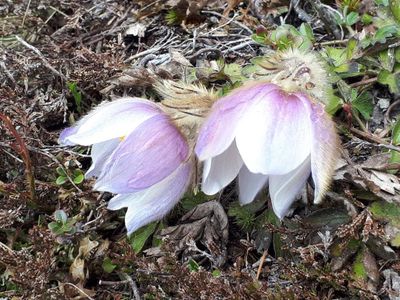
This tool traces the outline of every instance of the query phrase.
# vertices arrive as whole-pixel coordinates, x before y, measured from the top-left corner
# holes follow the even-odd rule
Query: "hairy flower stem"
[[[35,189],[35,182],[33,168],[28,150],[25,143],[22,138],[13,125],[9,117],[5,115],[0,113],[0,118],[11,133],[14,137],[16,141],[18,146],[15,147],[17,151],[20,154],[25,165],[25,170],[26,180],[29,188],[30,202],[29,204],[33,207],[37,207],[38,206]]]

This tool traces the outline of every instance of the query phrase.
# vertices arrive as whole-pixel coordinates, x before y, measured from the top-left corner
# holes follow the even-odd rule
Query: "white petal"
[[[124,207],[128,207],[128,210],[125,216],[125,222],[128,233],[129,234],[135,231],[139,228],[149,223],[160,219],[166,215],[176,204],[180,199],[186,190],[191,178],[191,172],[192,166],[191,162],[189,162],[181,165],[178,169],[165,179],[145,190],[130,194],[117,195],[109,201],[108,209],[115,210]]]
[[[239,200],[242,205],[244,205],[252,202],[261,189],[267,184],[268,179],[268,175],[259,174],[251,173],[244,164],[239,173],[238,179],[239,193]]]
[[[210,158],[206,160],[204,168],[202,184],[202,190],[205,194],[210,195],[216,194],[225,187],[232,181],[233,181],[238,174],[243,164],[243,162],[237,149],[235,142],[233,142],[223,153],[213,158]]]
[[[115,139],[114,139],[99,143],[94,144],[92,147],[91,152],[92,164],[88,171],[86,172],[85,177],[87,178],[100,175],[107,159],[109,158],[120,142],[119,138]]]
[[[261,83],[251,83],[234,90],[229,94],[218,100],[213,106],[210,114],[204,123],[199,133],[198,139],[196,144],[195,151],[200,160],[203,161],[207,159],[218,155],[224,152],[232,143],[235,137],[237,127],[242,117],[252,102],[264,96],[273,90],[278,88],[276,85],[263,82]]]
[[[304,161],[311,152],[311,132],[310,109],[300,99],[293,95],[287,94],[285,92],[276,90],[269,93],[262,99],[253,103],[241,120],[237,130],[236,138],[237,146],[245,164],[252,173],[273,174],[285,174],[293,170]]]
[[[89,145],[128,135],[134,129],[143,122],[154,115],[162,113],[160,108],[154,103],[148,100],[137,98],[122,98],[115,101],[101,104],[87,115],[77,122],[77,124],[69,130],[62,133],[60,137],[60,142],[67,144],[71,144]]]
[[[310,174],[311,170],[311,160],[310,155],[300,166],[287,174],[281,175],[271,175],[269,178],[269,190],[273,209],[276,215],[281,219],[286,215],[292,204],[295,200],[297,195],[300,193],[306,182]]]
[[[111,199],[110,200],[108,204],[107,209],[112,210],[118,210],[122,208],[127,207],[133,202],[137,199],[144,195],[144,190],[140,192],[125,194],[120,194],[115,196]]]

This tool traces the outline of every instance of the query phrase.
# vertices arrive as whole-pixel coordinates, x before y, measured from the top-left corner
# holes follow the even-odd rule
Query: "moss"
[[[372,214],[376,219],[386,221],[391,223],[391,224],[395,226],[400,227],[400,206],[394,203],[390,203],[381,201],[378,201],[371,204],[369,209]]]
[[[357,255],[355,260],[353,264],[353,275],[356,280],[358,279],[365,280],[367,279],[367,272],[364,265],[363,261],[364,255],[364,251],[362,250],[360,250]]]

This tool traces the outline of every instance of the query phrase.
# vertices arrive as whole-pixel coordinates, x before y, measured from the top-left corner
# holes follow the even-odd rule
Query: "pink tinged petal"
[[[283,175],[271,175],[269,178],[269,190],[273,209],[275,214],[281,219],[286,215],[292,204],[296,200],[296,196],[300,193],[306,182],[310,174],[311,170],[311,159],[309,155],[306,160],[295,169],[288,173]]]
[[[206,195],[213,195],[217,193],[233,181],[238,174],[243,164],[243,162],[237,149],[235,142],[233,142],[223,153],[215,157],[207,159],[205,162],[203,171],[202,190]]]
[[[311,149],[311,133],[310,110],[309,105],[293,95],[287,94],[282,91],[274,90],[258,101],[253,102],[251,106],[241,120],[240,124],[237,129],[237,133],[236,138],[237,146],[245,164],[252,173],[273,174],[277,175],[281,174],[285,174],[293,170],[305,160],[310,155]]]
[[[129,193],[138,191],[149,187],[162,180],[173,172],[188,156],[189,149],[186,141],[179,131],[166,115],[157,115],[142,123],[129,135],[122,141],[107,162],[94,188],[101,191],[107,191],[115,193]]]
[[[139,228],[151,222],[161,219],[173,208],[183,195],[187,188],[190,181],[192,166],[190,162],[181,165],[177,170],[160,182],[147,189],[135,193],[129,194],[118,195],[111,199],[107,208],[111,210],[116,210],[125,207],[129,207],[125,217],[125,222],[128,234],[130,234]]]
[[[311,117],[312,123],[313,143],[311,151],[311,165],[312,177],[315,185],[314,198],[314,203],[320,203],[324,195],[329,188],[334,172],[336,163],[340,155],[340,145],[339,138],[336,132],[334,123],[332,120],[324,110],[321,104],[313,104],[313,109]]]
[[[144,121],[155,115],[162,113],[161,109],[154,103],[145,99],[135,98],[122,98],[112,102],[104,103],[100,105],[83,118],[73,127],[67,131],[62,133],[60,137],[60,141],[67,144],[78,144],[86,146],[119,137],[122,137],[127,135]]]
[[[107,160],[111,155],[113,151],[117,148],[121,140],[118,138],[99,143],[93,145],[91,150],[92,164],[88,171],[86,172],[85,177],[87,178],[100,175],[104,167]]]
[[[76,144],[69,141],[69,137],[77,133],[77,127],[70,127],[65,129],[60,133],[59,139],[59,143],[62,145],[69,146],[75,145]]]
[[[239,193],[239,200],[242,205],[248,204],[252,202],[260,191],[267,183],[269,175],[251,173],[244,164],[239,173],[238,179]]]
[[[197,155],[201,161],[220,154],[226,150],[231,145],[236,133],[236,129],[243,115],[246,111],[249,105],[254,101],[267,94],[271,91],[278,88],[275,84],[263,83],[261,84],[254,84],[234,90],[233,92],[217,101],[212,107],[210,115],[204,123],[200,131],[195,150]]]

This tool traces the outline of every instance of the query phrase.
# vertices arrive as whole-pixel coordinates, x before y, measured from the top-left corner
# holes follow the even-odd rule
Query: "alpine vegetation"
[[[195,150],[200,161],[204,161],[202,189],[205,194],[214,195],[238,177],[239,200],[243,205],[252,202],[257,194],[264,186],[268,185],[274,213],[281,219],[285,216],[311,174],[315,186],[314,203],[320,202],[329,186],[339,152],[339,141],[333,122],[325,112],[323,106],[326,83],[326,75],[319,61],[311,54],[302,54],[296,51],[290,51],[259,64],[265,69],[265,75],[253,82],[248,83],[220,99],[212,106],[210,114],[201,128]]]
[[[161,106],[151,101],[137,98],[122,98],[115,101],[102,104],[80,120],[75,126],[65,129],[60,136],[60,143],[67,145],[92,145],[91,154],[93,162],[85,177],[97,177],[94,189],[100,191],[106,191],[116,194],[109,202],[108,209],[117,210],[124,207],[128,208],[125,218],[125,224],[129,234],[141,227],[153,221],[160,219],[170,211],[180,199],[190,184],[193,164],[190,149],[187,141],[172,119],[164,111]]]

